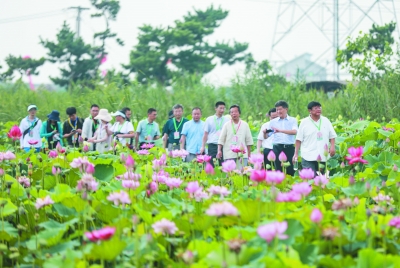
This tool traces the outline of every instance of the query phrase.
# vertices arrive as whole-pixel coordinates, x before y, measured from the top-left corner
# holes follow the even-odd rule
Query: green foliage
[[[348,69],[355,79],[363,79],[367,78],[372,79],[379,77],[383,74],[393,72],[393,68],[390,62],[393,55],[392,46],[394,42],[392,35],[396,27],[396,23],[393,22],[380,26],[373,24],[372,29],[369,30],[369,33],[363,34],[360,31],[360,36],[353,40],[349,37],[349,41],[346,45],[346,49],[339,50],[337,54],[337,62],[343,65],[343,67]]]
[[[15,72],[19,73],[21,79],[24,75],[28,75],[28,73],[31,75],[37,75],[40,73],[37,71],[37,67],[38,68],[44,64],[45,60],[43,57],[39,59],[33,59],[29,57],[20,57],[22,56],[17,57],[12,55],[9,55],[5,60],[8,66],[8,70],[1,75],[4,79],[9,79],[9,80],[13,79]]]
[[[237,62],[247,61],[252,58],[250,54],[246,52],[248,44],[234,41],[233,44],[226,42],[216,42],[214,46],[206,40],[227,16],[229,12],[220,8],[216,9],[212,6],[204,11],[195,9],[193,13],[189,12],[182,20],[176,20],[175,25],[167,28],[148,25],[141,26],[138,38],[138,43],[130,53],[130,62],[123,67],[136,75],[136,79],[141,83],[148,83],[152,81],[156,81],[162,84],[170,84],[172,79],[183,74],[195,74],[201,76],[213,70],[216,64],[215,60],[219,60],[223,64],[231,65]],[[169,68],[172,64],[174,68]]]

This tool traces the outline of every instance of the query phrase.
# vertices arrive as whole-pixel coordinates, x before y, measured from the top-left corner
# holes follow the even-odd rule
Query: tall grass
[[[125,106],[131,107],[134,122],[146,117],[147,109],[151,107],[158,109],[159,117],[158,121],[162,123],[166,120],[168,112],[174,104],[179,103],[185,106],[185,115],[189,115],[192,108],[197,106],[202,108],[204,117],[214,113],[214,103],[220,100],[225,101],[228,107],[233,104],[239,104],[242,109],[242,118],[260,118],[260,114],[264,115],[274,104],[278,100],[286,100],[289,104],[289,114],[293,116],[308,116],[307,103],[313,100],[319,101],[323,106],[323,114],[329,118],[335,118],[339,115],[351,120],[369,116],[376,119],[384,117],[388,119],[398,117],[399,109],[400,93],[398,89],[400,84],[400,75],[393,74],[378,81],[361,81],[357,86],[349,85],[346,90],[340,92],[331,100],[324,92],[313,90],[306,90],[304,83],[294,84],[266,86],[260,80],[249,77],[235,78],[229,87],[215,87],[209,84],[193,82],[189,79],[179,79],[171,91],[159,86],[145,86],[135,83],[120,88],[117,84],[98,84],[94,90],[75,85],[71,90],[55,92],[40,88],[36,91],[31,91],[24,83],[0,84],[0,121],[18,121],[26,115],[26,107],[30,104],[36,104],[39,108],[39,117],[44,119],[51,110],[56,109],[60,111],[62,118],[66,118],[65,111],[68,106],[75,106],[78,111],[78,115],[84,117],[88,115],[91,104],[96,103],[102,108],[106,108],[110,111],[115,111]]]

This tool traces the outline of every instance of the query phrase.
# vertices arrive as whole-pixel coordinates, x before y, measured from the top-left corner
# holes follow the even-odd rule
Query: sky
[[[130,51],[137,42],[138,28],[144,24],[150,24],[154,26],[168,26],[194,8],[205,9],[213,4],[229,11],[229,15],[209,39],[209,42],[234,40],[249,43],[249,50],[257,61],[270,60],[275,67],[305,53],[312,53],[312,59],[323,65],[327,65],[334,55],[330,45],[333,34],[332,28],[333,22],[332,16],[333,0],[303,0],[291,1],[268,0],[120,0],[121,8],[116,21],[111,23],[111,27],[125,43],[122,48],[112,41],[107,44],[109,53],[108,60],[101,68],[108,69],[112,68],[121,69],[121,64],[128,63]],[[5,59],[7,55],[23,56],[28,55],[35,59],[46,55],[46,50],[39,44],[40,38],[53,41],[65,20],[74,30],[76,26],[76,11],[68,8],[74,6],[90,7],[90,0],[0,0],[0,65],[4,66],[0,71],[5,71]],[[395,15],[400,18],[400,1],[396,0],[394,9],[391,1],[383,1],[382,5],[377,5],[375,0],[353,0],[354,5],[349,5],[350,0],[339,0],[340,30],[341,48],[345,43],[345,38],[349,32],[349,25],[356,25],[360,18],[363,10],[367,10],[375,3],[368,15],[351,33],[354,37],[360,30],[367,31],[371,26],[373,21],[381,23],[393,20]],[[239,63],[232,66],[218,66],[204,78],[208,81],[216,85],[227,84],[235,75],[243,73],[244,65]],[[104,22],[99,18],[90,18],[91,11],[82,11],[81,35],[86,42],[91,43],[94,32],[104,29]],[[34,84],[51,83],[49,76],[57,76],[59,72],[56,65],[47,63],[39,69],[40,75],[32,77]],[[279,32],[288,32],[288,26],[298,20],[302,22],[296,24],[290,34],[283,35]],[[277,44],[274,50],[271,49],[273,42],[282,37],[282,41]],[[324,35],[316,27],[321,28],[324,22]]]

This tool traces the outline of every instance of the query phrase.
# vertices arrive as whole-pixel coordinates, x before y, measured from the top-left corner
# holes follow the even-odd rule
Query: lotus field
[[[372,267],[400,267],[400,232],[399,157],[400,125],[396,120],[386,123],[364,120],[348,123],[338,119],[333,123],[338,136],[336,143],[336,155],[328,160],[326,174],[316,176],[309,170],[299,168],[294,177],[273,170],[264,171],[262,156],[253,152],[249,166],[237,171],[235,162],[229,161],[213,168],[208,156],[200,156],[191,163],[183,163],[186,151],[174,151],[167,153],[158,146],[134,152],[117,144],[114,153],[101,155],[83,150],[63,148],[39,153],[21,151],[9,123],[3,131],[0,159],[0,267]]]

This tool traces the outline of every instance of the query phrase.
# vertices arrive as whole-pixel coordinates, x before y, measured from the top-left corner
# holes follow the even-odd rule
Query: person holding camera
[[[273,149],[273,136],[269,137],[268,138],[268,133],[273,131],[270,128],[270,122],[278,116],[276,110],[276,108],[271,108],[273,109],[270,109],[267,115],[270,121],[265,123],[262,125],[259,133],[257,139],[257,152],[259,152],[263,153],[264,157],[264,165],[266,166],[267,164],[271,166],[272,166],[270,161],[268,159],[268,155]]]
[[[66,114],[67,114],[69,118],[64,122],[63,127],[63,132],[65,133],[62,138],[66,138],[68,146],[73,147],[79,147],[79,137],[81,137],[84,120],[76,115],[77,112],[75,107],[68,107],[66,110]]]
[[[56,147],[59,142],[61,146],[63,146],[63,142],[61,138],[63,135],[63,133],[61,125],[59,116],[59,112],[57,110],[53,110],[50,114],[47,115],[48,119],[47,121],[43,122],[40,132],[40,137],[47,139],[48,149],[53,150],[51,149],[57,148]]]

